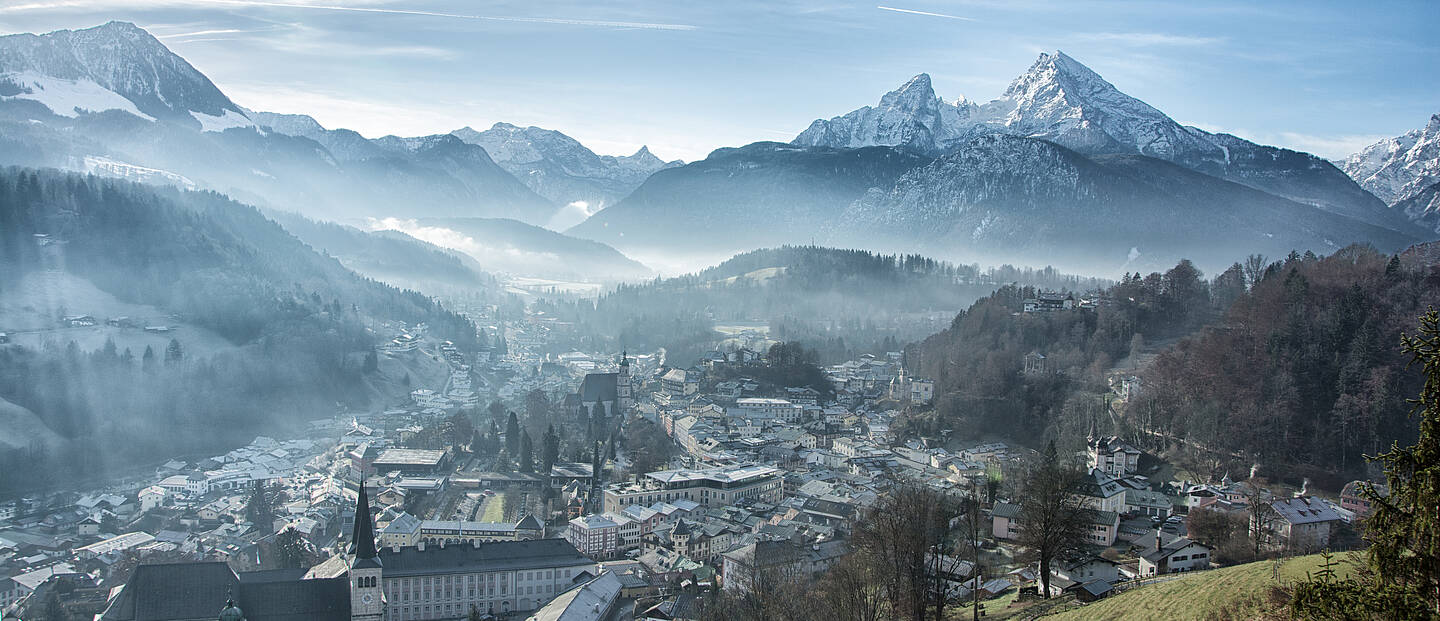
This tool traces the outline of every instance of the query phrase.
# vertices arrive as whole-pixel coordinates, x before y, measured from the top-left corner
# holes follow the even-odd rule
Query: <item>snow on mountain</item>
[[[816,120],[792,142],[799,145],[853,148],[872,146],[900,146],[928,154],[941,152],[965,135],[976,107],[962,97],[953,103],[947,103],[935,94],[928,74],[921,73],[896,90],[885,94],[876,107],[867,106],[830,120]]]
[[[1207,269],[1222,269],[1237,257],[1257,251],[1278,256],[1298,248],[1330,253],[1351,242],[1369,243],[1388,250],[1409,244],[1415,237],[1322,210],[1148,156],[1136,154],[1085,155],[1046,140],[992,132],[969,140],[929,163],[906,172],[890,189],[873,188],[834,219],[828,232],[835,243],[913,251],[965,261],[982,260],[1064,265],[1107,273],[1125,265],[1158,268],[1189,257]]]
[[[24,71],[0,74],[0,100],[10,100],[25,99],[37,101],[51,110],[54,114],[73,118],[80,114],[116,110],[120,110],[151,121],[155,119],[141,112],[131,101],[89,79],[72,80],[44,75],[28,70]]]
[[[1225,151],[1138,99],[1125,95],[1089,68],[1061,52],[1043,53],[1028,71],[1014,79],[1001,97],[979,106],[962,97],[949,104],[935,94],[928,75],[920,74],[899,88],[883,96],[878,107],[865,107],[829,121],[817,120],[794,140],[796,144],[839,147],[903,146],[934,156],[977,134],[996,132],[1041,137],[1086,153],[1133,152],[1173,160],[1181,153],[1200,153],[1223,160]]]
[[[1087,155],[1140,154],[1172,162],[1190,169],[1232,181],[1336,213],[1402,231],[1414,232],[1413,225],[1355,184],[1331,163],[1310,154],[1260,145],[1226,134],[1214,134],[1178,123],[1153,107],[1122,92],[1083,64],[1060,52],[1044,53],[997,98],[979,106],[963,99],[948,105],[935,95],[924,73],[884,97],[877,108],[862,108],[843,116],[815,122],[795,139],[794,144],[842,147],[865,145],[899,146],[936,157],[981,134],[1000,133],[1045,139]]]
[[[562,205],[582,202],[591,207],[598,208],[614,203],[630,193],[655,171],[680,165],[679,161],[667,163],[655,156],[645,146],[630,156],[598,155],[573,138],[561,132],[537,127],[521,127],[507,123],[498,123],[482,132],[466,126],[451,133],[465,142],[483,147],[496,162],[540,195]]]
[[[122,110],[150,120],[175,121],[212,130],[253,125],[240,108],[224,95],[209,79],[143,29],[127,22],[113,22],[82,30],[61,30],[41,35],[19,34],[0,37],[0,94],[7,99],[34,99],[49,108],[54,114],[73,117],[80,111]]]
[[[1399,136],[1379,141],[1337,163],[1344,171],[1366,189],[1388,203],[1397,204],[1415,196],[1440,181],[1440,114],[1434,114],[1424,128],[1411,131]]]

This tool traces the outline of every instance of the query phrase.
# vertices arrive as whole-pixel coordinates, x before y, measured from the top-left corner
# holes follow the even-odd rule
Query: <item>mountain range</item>
[[[370,139],[348,129],[328,129],[308,115],[253,111],[236,104],[200,72],[143,29],[122,21],[91,28],[0,37],[0,164],[59,168],[189,189],[212,189],[274,212],[296,212],[312,218],[350,222],[397,217],[442,217],[508,219],[535,225],[569,226],[634,188],[653,170],[679,164],[662,162],[646,149],[627,157],[599,156],[560,132],[500,124],[488,131]],[[596,205],[574,218],[575,209],[561,207],[576,200]],[[502,167],[481,144],[491,145],[505,159]],[[628,260],[616,262],[630,275],[639,271]],[[519,249],[533,254],[552,251],[547,247]],[[584,246],[595,242],[570,240],[571,245]]]
[[[1370,243],[1389,251],[1428,234],[1402,210],[1387,205],[1330,162],[1311,154],[1256,144],[1238,137],[1183,126],[1151,106],[1124,93],[1072,57],[1056,52],[1043,54],[996,99],[982,104],[963,97],[948,101],[935,94],[928,74],[917,75],[877,103],[833,118],[816,120],[789,145],[768,143],[718,150],[702,161],[655,174],[632,195],[571,230],[575,234],[603,240],[624,250],[643,243],[666,243],[678,253],[695,243],[744,245],[780,238],[898,251],[921,248],[942,258],[970,261],[1073,262],[1110,273],[1119,268],[1163,267],[1190,256],[1213,270],[1251,252],[1283,255],[1293,249],[1329,252],[1352,242]],[[826,159],[877,158],[881,152],[893,165],[885,176],[859,177],[838,167],[808,164]],[[704,232],[699,240],[674,237],[692,224]]]
[[[496,123],[488,130],[478,131],[468,126],[450,133],[465,142],[483,147],[499,165],[526,184],[533,191],[559,205],[570,205],[579,203],[585,217],[619,200],[630,193],[655,171],[684,164],[680,161],[666,162],[655,156],[644,146],[631,156],[598,155],[574,139],[560,132],[532,126],[523,128],[507,123]],[[553,228],[561,228],[578,223],[584,217],[571,222],[558,222]],[[563,210],[558,216],[564,217],[570,213]]]
[[[215,190],[267,210],[353,223],[394,219],[434,228],[437,220],[465,224],[471,242],[494,241],[477,255],[484,270],[511,271],[502,255],[540,257],[553,270],[539,276],[592,274],[601,266],[632,277],[650,272],[616,251],[720,254],[794,242],[840,244],[885,251],[923,249],[944,259],[1035,264],[1067,260],[1101,272],[1166,266],[1188,256],[1213,269],[1251,251],[1279,255],[1294,249],[1327,252],[1356,241],[1389,251],[1440,232],[1440,122],[1379,144],[1336,164],[1312,155],[1179,124],[1062,52],[1044,53],[998,97],[988,102],[938,97],[927,74],[917,75],[873,105],[812,123],[789,144],[766,142],[716,150],[701,162],[665,162],[644,148],[629,156],[601,156],[560,131],[498,123],[483,131],[468,127],[432,136],[367,138],[351,130],[325,127],[310,116],[246,110],[148,33],[132,24],[113,22],[90,29],[0,37],[0,164],[60,168],[184,188]],[[564,230],[567,235],[544,235],[521,225]]]
[[[1440,114],[1434,114],[1424,128],[1411,131],[1399,136],[1379,141],[1337,163],[1364,188],[1431,231],[1440,234]]]

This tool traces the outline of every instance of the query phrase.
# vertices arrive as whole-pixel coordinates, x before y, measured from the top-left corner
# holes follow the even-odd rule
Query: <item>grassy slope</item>
[[[1287,586],[1319,570],[1322,560],[1319,554],[1285,560],[1281,567],[1279,583],[1272,576],[1272,561],[1263,561],[1203,572],[1192,573],[1171,581],[1139,588],[1087,605],[1080,606],[1045,618],[1059,621],[1091,619],[1123,620],[1128,619],[1165,619],[1169,621],[1180,621],[1190,619],[1245,619],[1260,618],[1277,610],[1278,606],[1270,601],[1272,587]],[[1351,567],[1343,562],[1336,570],[1347,576]],[[1336,555],[1336,561],[1344,561],[1344,555]]]

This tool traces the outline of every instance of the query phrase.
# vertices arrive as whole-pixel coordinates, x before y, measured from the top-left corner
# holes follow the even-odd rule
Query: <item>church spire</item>
[[[352,568],[360,566],[367,562],[379,564],[378,553],[375,546],[375,539],[371,514],[363,476],[360,481],[355,516],[355,521],[349,551],[353,555]]]

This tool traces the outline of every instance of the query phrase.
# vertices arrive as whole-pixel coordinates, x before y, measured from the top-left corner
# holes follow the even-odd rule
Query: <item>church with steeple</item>
[[[226,621],[423,621],[464,618],[472,609],[484,614],[524,613],[541,607],[556,596],[598,575],[599,565],[563,539],[545,539],[384,548],[377,544],[368,493],[362,482],[357,493],[354,525],[344,551],[309,569],[237,572],[221,561],[140,565],[98,618],[102,621],[194,621],[217,618]]]

